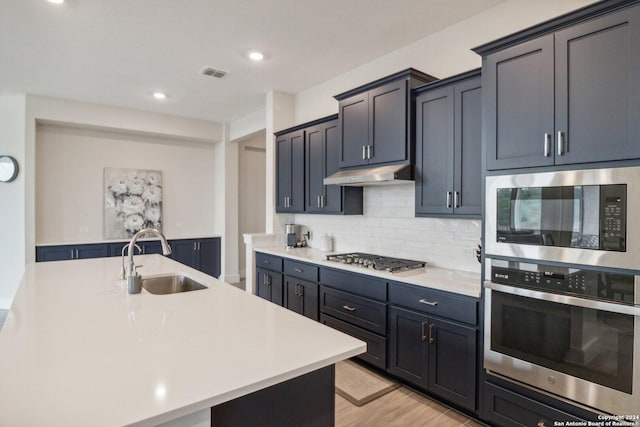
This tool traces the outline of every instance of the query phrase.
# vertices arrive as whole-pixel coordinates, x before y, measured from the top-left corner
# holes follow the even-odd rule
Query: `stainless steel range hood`
[[[380,185],[400,184],[413,182],[412,165],[402,164],[404,165],[392,165],[369,168],[340,171],[328,177],[323,180],[324,185],[358,186],[357,187]]]

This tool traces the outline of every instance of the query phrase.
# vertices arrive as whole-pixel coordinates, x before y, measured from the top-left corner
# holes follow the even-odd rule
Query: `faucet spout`
[[[137,232],[132,238],[128,245],[128,268],[127,273],[128,293],[141,293],[142,281],[140,276],[135,269],[136,267],[133,260],[134,251],[131,249],[136,246],[136,242],[142,235],[150,233],[156,235],[160,239],[164,256],[165,255],[171,255],[171,249],[164,235],[159,230],[152,228],[146,228]]]

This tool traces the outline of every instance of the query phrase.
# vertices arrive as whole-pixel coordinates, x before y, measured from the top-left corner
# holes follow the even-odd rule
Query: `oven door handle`
[[[500,284],[494,282],[486,281],[484,287],[492,290],[519,296],[546,301],[592,309],[601,310],[614,313],[625,314],[635,316],[640,316],[640,307],[631,305],[621,304],[583,298],[546,292]]]

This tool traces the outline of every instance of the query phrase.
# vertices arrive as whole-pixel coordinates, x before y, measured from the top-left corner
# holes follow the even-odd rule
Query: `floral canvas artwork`
[[[141,229],[151,227],[162,231],[162,172],[151,170],[139,170],[115,168],[104,168],[104,225],[105,239],[130,238]]]

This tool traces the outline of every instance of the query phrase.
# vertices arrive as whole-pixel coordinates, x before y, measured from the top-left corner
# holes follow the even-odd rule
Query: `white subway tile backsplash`
[[[311,246],[319,246],[320,237],[326,233],[334,238],[334,251],[339,252],[361,251],[384,255],[425,261],[430,265],[480,273],[480,265],[476,260],[473,251],[479,241],[481,232],[481,220],[437,218],[414,218],[414,184],[400,185],[373,187],[365,187],[363,216],[317,215],[301,214],[287,217],[287,222],[294,222],[312,231]]]

